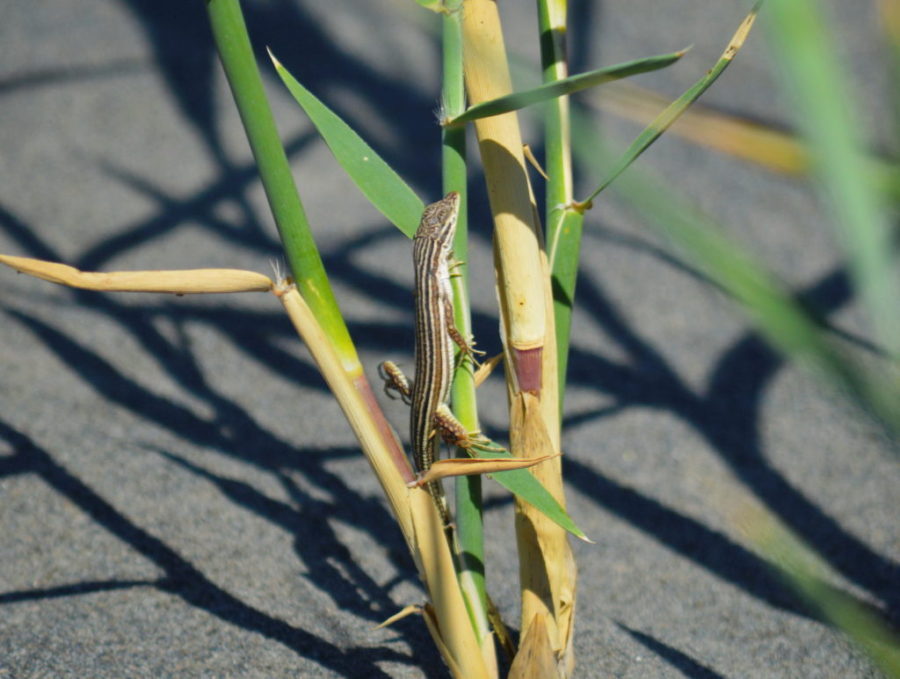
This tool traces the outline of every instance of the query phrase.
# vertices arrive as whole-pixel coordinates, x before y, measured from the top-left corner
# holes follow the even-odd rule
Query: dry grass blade
[[[558,669],[556,657],[547,634],[547,623],[543,615],[537,614],[528,626],[518,652],[511,666],[508,679],[546,679],[561,676]]]
[[[98,291],[149,292],[180,294],[200,294],[242,292],[267,292],[273,288],[273,282],[265,275],[249,271],[234,269],[209,269],[103,272],[84,272],[68,265],[31,258],[5,255],[0,255],[0,262],[20,272],[61,285]]]
[[[417,605],[408,605],[373,628],[371,629],[376,630],[386,628],[394,623],[411,615],[417,615],[422,613],[423,611],[422,607]]]
[[[548,455],[543,457],[525,459],[519,458],[485,459],[463,458],[451,458],[437,461],[423,474],[415,482],[415,486],[421,486],[434,481],[449,477],[466,475],[485,474],[532,467],[553,457]]]
[[[480,386],[490,375],[496,367],[503,359],[504,355],[500,353],[481,363],[474,376],[474,383],[476,387]]]
[[[669,133],[779,172],[799,174],[807,171],[809,163],[808,155],[797,139],[793,136],[744,119],[708,109],[700,105],[696,105],[684,113],[669,129]],[[594,97],[593,104],[599,109],[642,124],[649,124],[669,102],[662,96],[633,84],[624,82],[611,85],[604,93],[604,97]]]

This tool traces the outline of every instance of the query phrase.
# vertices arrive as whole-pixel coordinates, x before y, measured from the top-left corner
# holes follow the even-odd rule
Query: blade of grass
[[[250,271],[231,269],[208,269],[96,272],[82,271],[64,264],[29,258],[0,254],[0,263],[26,274],[62,285],[84,289],[103,291],[172,293],[177,295],[237,292],[269,292],[274,282],[265,275]]]
[[[362,372],[356,352],[334,296],[311,232],[262,84],[238,0],[208,0],[206,4],[215,43],[245,129],[250,146],[259,169],[261,180],[285,249],[285,255],[299,289],[339,353],[346,368],[355,373]]]
[[[531,89],[503,96],[472,106],[462,114],[445,122],[446,126],[453,126],[518,110],[530,105],[576,92],[605,83],[638,74],[660,69],[670,65],[681,58],[688,50],[682,50],[677,52],[653,56],[598,69],[541,85]]]
[[[425,205],[407,183],[346,123],[296,80],[270,51],[270,57],[279,76],[291,94],[308,116],[334,155],[338,162],[360,190],[383,215],[409,237],[414,235]]]
[[[758,329],[777,349],[812,366],[866,406],[887,425],[900,433],[900,398],[888,379],[865,369],[830,343],[824,332],[802,307],[792,299],[767,271],[728,239],[712,219],[687,205],[659,182],[652,181],[646,176],[635,177],[633,168],[613,185],[613,190],[622,195],[647,221],[648,225],[661,232],[694,262],[713,281],[739,302]],[[596,164],[602,154],[602,146],[585,117],[573,115],[573,130],[583,143],[573,147],[584,164]]]
[[[820,576],[815,552],[761,510],[752,511],[746,510],[738,519],[740,528],[766,557],[774,571],[790,586],[824,619],[842,631],[865,651],[874,664],[889,678],[900,679],[900,640],[881,619],[865,608],[853,597],[830,585]]]
[[[811,0],[772,0],[768,6],[768,31],[781,57],[778,62],[785,77],[785,87],[794,100],[799,126],[806,136],[812,166],[821,183],[822,193],[830,208],[839,241],[849,258],[849,268],[878,340],[894,359],[900,359],[900,316],[896,312],[899,295],[894,269],[892,236],[879,192],[870,181],[859,136],[860,127],[852,109],[853,99],[847,91],[841,67],[835,55],[834,44],[818,3]]]
[[[744,42],[756,19],[762,0],[759,0],[741,24],[718,61],[713,68],[655,118],[632,143],[596,189],[582,202],[589,203],[639,157],[649,146],[653,144],[672,123],[711,86],[731,63]]]
[[[571,202],[565,206],[557,205],[552,207],[548,205],[549,259],[556,326],[559,382],[559,401],[560,413],[563,409],[568,360],[572,309],[574,304],[584,218],[583,212],[570,207]]]

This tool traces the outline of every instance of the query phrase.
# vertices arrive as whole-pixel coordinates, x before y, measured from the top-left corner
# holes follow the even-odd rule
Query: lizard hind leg
[[[399,367],[391,361],[383,361],[378,368],[379,375],[384,382],[384,393],[393,399],[399,396],[403,403],[410,406],[411,402],[412,391],[408,380]]]
[[[507,450],[476,431],[470,431],[457,419],[446,405],[443,405],[436,410],[434,417],[435,428],[447,444],[468,450],[479,450],[487,452],[499,452]]]

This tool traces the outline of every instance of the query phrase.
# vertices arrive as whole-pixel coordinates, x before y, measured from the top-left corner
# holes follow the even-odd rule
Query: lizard
[[[457,192],[450,192],[442,199],[426,207],[414,237],[413,254],[415,281],[415,377],[411,387],[400,369],[388,360],[380,365],[386,392],[395,391],[411,406],[410,433],[413,461],[417,472],[422,473],[428,470],[438,456],[439,432],[446,438],[453,431],[455,441],[462,439],[460,431],[465,431],[452,414],[447,406],[455,364],[454,345],[459,346],[463,356],[474,360],[475,351],[457,329],[453,318],[453,294],[450,282],[451,270],[455,265],[452,253],[452,242],[455,234],[461,198]],[[445,525],[450,525],[452,521],[441,481],[434,481],[426,484]]]

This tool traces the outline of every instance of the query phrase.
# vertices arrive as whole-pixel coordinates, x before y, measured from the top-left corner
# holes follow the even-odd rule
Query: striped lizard
[[[447,405],[455,365],[454,344],[459,347],[463,355],[473,359],[475,351],[457,329],[453,318],[453,296],[451,284],[452,248],[460,205],[459,193],[450,192],[442,199],[426,207],[414,237],[413,254],[415,281],[415,378],[411,387],[399,368],[388,360],[380,365],[386,392],[396,391],[406,403],[411,404],[410,432],[413,461],[417,472],[422,473],[428,470],[438,456],[439,434],[447,440],[460,445],[468,439],[465,428],[454,418]],[[451,517],[441,481],[427,483],[427,489],[431,495],[445,525],[451,524]]]

